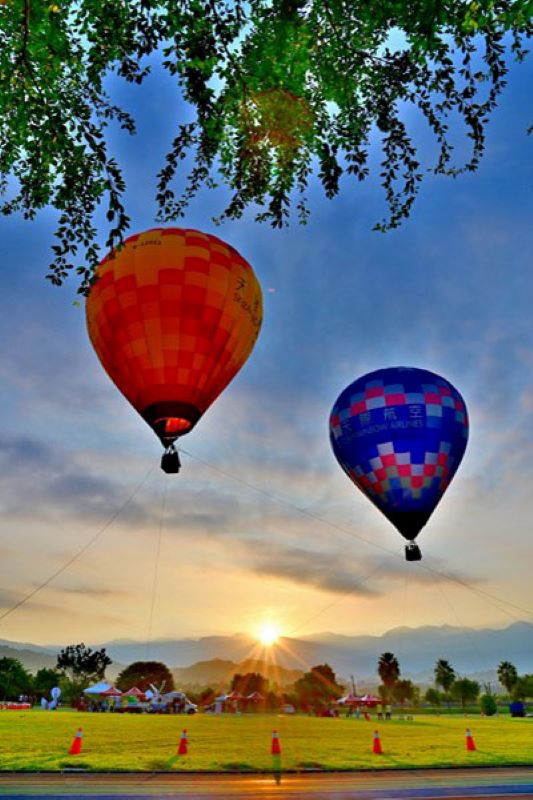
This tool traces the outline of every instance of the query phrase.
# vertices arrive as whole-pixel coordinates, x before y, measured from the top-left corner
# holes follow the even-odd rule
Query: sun
[[[280,634],[279,628],[274,623],[268,622],[264,622],[260,627],[258,631],[258,639],[261,644],[266,647],[273,646],[278,641]]]

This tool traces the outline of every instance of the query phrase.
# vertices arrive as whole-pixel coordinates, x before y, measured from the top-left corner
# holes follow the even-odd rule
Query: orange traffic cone
[[[275,729],[272,733],[271,755],[281,755],[281,751],[280,742],[278,734]]]
[[[187,731],[184,729],[182,732],[178,749],[178,755],[186,755],[188,752],[188,746]]]
[[[467,728],[466,731],[466,750],[469,751],[476,751],[476,746],[471,732],[469,728]]]
[[[375,754],[381,754],[383,753],[380,739],[379,734],[377,730],[375,730],[373,736],[373,748],[372,752]]]
[[[82,739],[83,735],[82,728],[79,728],[76,733],[73,741],[69,751],[69,755],[77,755],[81,753],[82,747]]]

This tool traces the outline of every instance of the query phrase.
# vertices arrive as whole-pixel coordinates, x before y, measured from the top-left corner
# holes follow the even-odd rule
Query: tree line
[[[112,661],[104,649],[94,650],[82,643],[65,647],[58,655],[55,668],[42,668],[31,674],[18,659],[7,657],[0,659],[0,700],[16,700],[21,694],[37,700],[41,697],[50,697],[51,688],[58,686],[62,689],[62,702],[76,702],[87,686],[103,679]],[[377,673],[381,682],[377,689],[381,702],[403,706],[418,706],[423,701],[436,709],[458,703],[463,709],[479,700],[482,711],[487,714],[496,713],[496,701],[490,684],[481,685],[478,681],[459,675],[447,659],[437,659],[434,669],[434,686],[427,689],[422,699],[420,688],[410,679],[402,678],[399,660],[392,652],[385,652],[378,658]],[[346,692],[346,687],[329,664],[315,665],[291,686],[284,689],[258,673],[234,674],[229,689],[246,696],[256,692],[264,699],[257,707],[268,710],[277,708],[284,703],[289,703],[299,710],[320,713],[328,708]],[[166,665],[157,661],[137,661],[128,666],[118,675],[115,684],[122,692],[135,686],[143,692],[153,684],[167,692],[175,690],[174,676]],[[519,675],[516,666],[505,660],[498,665],[498,680],[511,701],[524,701],[533,697],[533,674]],[[211,704],[219,693],[219,687],[204,687],[195,692],[189,692],[190,699],[201,705]]]

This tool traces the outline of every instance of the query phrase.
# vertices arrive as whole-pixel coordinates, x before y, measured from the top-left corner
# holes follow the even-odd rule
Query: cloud
[[[321,551],[311,548],[307,549],[255,540],[244,543],[241,549],[241,558],[244,565],[256,575],[267,576],[289,581],[294,584],[308,586],[334,594],[350,594],[367,597],[386,595],[391,587],[391,582],[410,580],[411,584],[432,585],[440,583],[459,582],[470,584],[477,584],[480,580],[468,574],[422,564],[408,572],[402,557],[359,557],[343,547],[334,552]]]
[[[87,473],[66,471],[62,474],[43,477],[38,485],[32,480],[30,489],[27,482],[3,481],[4,490],[10,483],[11,489],[9,496],[4,501],[4,513],[18,518],[43,523],[47,521],[68,520],[80,522],[95,521],[104,522],[120,511],[120,519],[122,523],[134,526],[142,526],[154,521],[156,517],[138,501],[132,499],[121,509],[127,499],[128,490],[110,480],[96,477]]]
[[[80,471],[68,471],[52,479],[43,489],[43,499],[48,508],[59,509],[61,515],[68,515],[83,519],[89,518],[105,520],[121,508],[127,498],[127,491],[112,480]],[[137,526],[143,525],[153,522],[155,518],[151,511],[133,498],[127,504],[120,513],[121,523]]]
[[[29,614],[32,615],[36,613],[41,614],[53,615],[60,614],[72,617],[72,610],[67,607],[64,603],[56,603],[45,600],[39,593],[28,601],[17,607],[7,616],[0,623],[2,626],[16,620],[19,615]],[[16,606],[22,600],[28,592],[5,590],[0,591],[0,609],[4,612]]]
[[[48,469],[58,466],[60,462],[57,455],[48,444],[38,438],[25,435],[0,435],[0,469],[5,476],[7,470],[11,473],[36,469]]]
[[[529,413],[533,412],[533,387],[529,386],[524,390],[520,399],[523,410],[529,414]]]
[[[103,474],[95,474],[96,465],[84,467],[84,452],[71,454],[59,446],[53,447],[43,440],[36,437],[17,435],[2,435],[0,439],[0,487],[3,500],[3,513],[41,522],[52,519],[105,520],[111,517],[124,503],[128,495],[128,484],[124,485],[124,474],[108,477]],[[150,509],[134,498],[121,511],[121,520],[125,523],[136,526],[147,524],[157,519]],[[100,455],[100,464],[105,463],[105,455]]]
[[[343,594],[347,592],[367,596],[379,593],[374,589],[369,587],[366,581],[367,574],[361,569],[361,562],[354,558],[347,557],[345,552],[331,553],[301,548],[284,546],[278,543],[269,543],[255,540],[244,544],[244,560],[255,574],[288,580],[292,583],[309,586],[329,592]]]
[[[79,585],[59,585],[55,587],[55,592],[66,595],[88,597],[94,599],[109,600],[107,599],[115,600],[119,598],[131,596],[131,592],[121,589],[110,589],[104,586],[87,585],[83,583]]]
[[[6,609],[11,607],[17,603],[22,597],[21,593],[19,592],[4,588],[0,588],[0,608]]]
[[[17,347],[3,347],[0,353],[0,375],[6,384],[19,391],[28,403],[36,403],[42,410],[52,407],[68,415],[78,413],[103,402],[106,386],[96,368],[97,364],[90,359],[90,346],[84,330],[83,313],[70,308],[58,294],[45,308],[30,301],[25,314],[6,313],[0,325],[0,335],[3,340],[17,342]],[[69,328],[69,334],[59,333],[66,324]],[[50,310],[55,315],[54,324],[51,319]]]
[[[196,535],[204,535],[210,537],[216,535],[227,536],[229,531],[234,530],[241,518],[241,503],[232,488],[224,490],[224,486],[218,486],[216,482],[210,482],[206,485],[203,481],[198,488],[184,487],[180,485],[170,488],[167,497],[167,509],[164,521],[165,531],[169,531],[179,534],[192,532]]]

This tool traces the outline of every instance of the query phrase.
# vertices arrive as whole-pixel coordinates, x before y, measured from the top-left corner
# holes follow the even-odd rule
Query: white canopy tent
[[[84,694],[95,695],[99,695],[109,690],[110,689],[115,688],[111,684],[105,681],[102,681],[98,683],[83,690]]]

